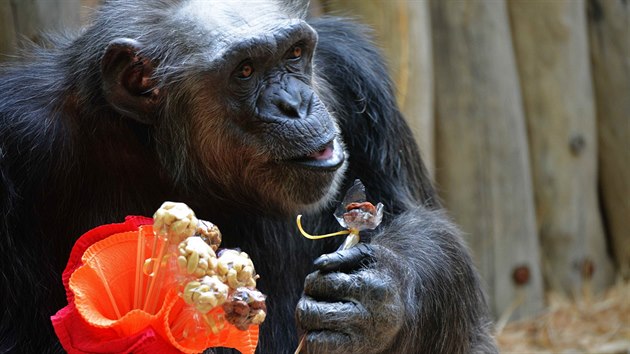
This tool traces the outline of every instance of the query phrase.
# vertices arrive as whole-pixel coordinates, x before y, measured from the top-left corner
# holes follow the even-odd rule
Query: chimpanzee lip
[[[337,170],[343,163],[345,159],[345,155],[341,146],[337,138],[323,145],[313,152],[306,155],[284,160],[284,163],[294,166],[313,170],[332,171]]]

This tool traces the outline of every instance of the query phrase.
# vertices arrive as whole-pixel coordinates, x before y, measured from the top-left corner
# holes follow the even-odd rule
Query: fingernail
[[[313,266],[320,267],[325,266],[328,262],[328,257],[324,255],[321,256],[314,260],[313,264],[315,265]]]

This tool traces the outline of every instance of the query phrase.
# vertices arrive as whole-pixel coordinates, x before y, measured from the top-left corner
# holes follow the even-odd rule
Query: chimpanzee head
[[[321,84],[313,67],[313,58],[317,42],[317,32],[300,18],[305,9],[269,1],[253,1],[161,0],[143,6],[119,2],[106,3],[102,11],[111,13],[98,18],[106,19],[116,26],[96,25],[102,32],[84,36],[105,43],[99,57],[101,90],[107,102],[118,114],[145,125],[151,132],[156,151],[166,170],[177,184],[196,194],[212,196],[232,205],[275,213],[291,213],[324,205],[335,194],[345,167],[345,152],[336,121],[320,99]],[[133,6],[138,6],[137,14],[133,12]]]

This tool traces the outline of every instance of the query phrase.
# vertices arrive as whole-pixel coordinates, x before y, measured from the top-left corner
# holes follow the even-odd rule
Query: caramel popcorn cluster
[[[257,277],[253,263],[248,254],[239,250],[227,249],[219,250],[222,237],[218,228],[210,222],[197,219],[194,212],[184,203],[165,202],[154,215],[154,230],[166,235],[170,244],[176,245],[177,253],[176,260],[178,271],[185,279],[181,295],[185,302],[193,307],[202,314],[207,313],[218,306],[222,306],[226,314],[225,319],[241,330],[245,330],[251,325],[257,325],[263,322],[266,316],[265,296],[255,289]]]

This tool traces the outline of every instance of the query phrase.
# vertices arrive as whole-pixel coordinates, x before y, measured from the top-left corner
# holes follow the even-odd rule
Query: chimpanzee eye
[[[288,54],[288,59],[295,60],[297,60],[301,58],[303,50],[303,44],[299,43],[300,44],[297,44],[291,48]]]
[[[238,78],[242,79],[246,79],[250,78],[254,71],[254,69],[251,63],[250,62],[246,62],[241,65],[237,71],[237,74]]]

